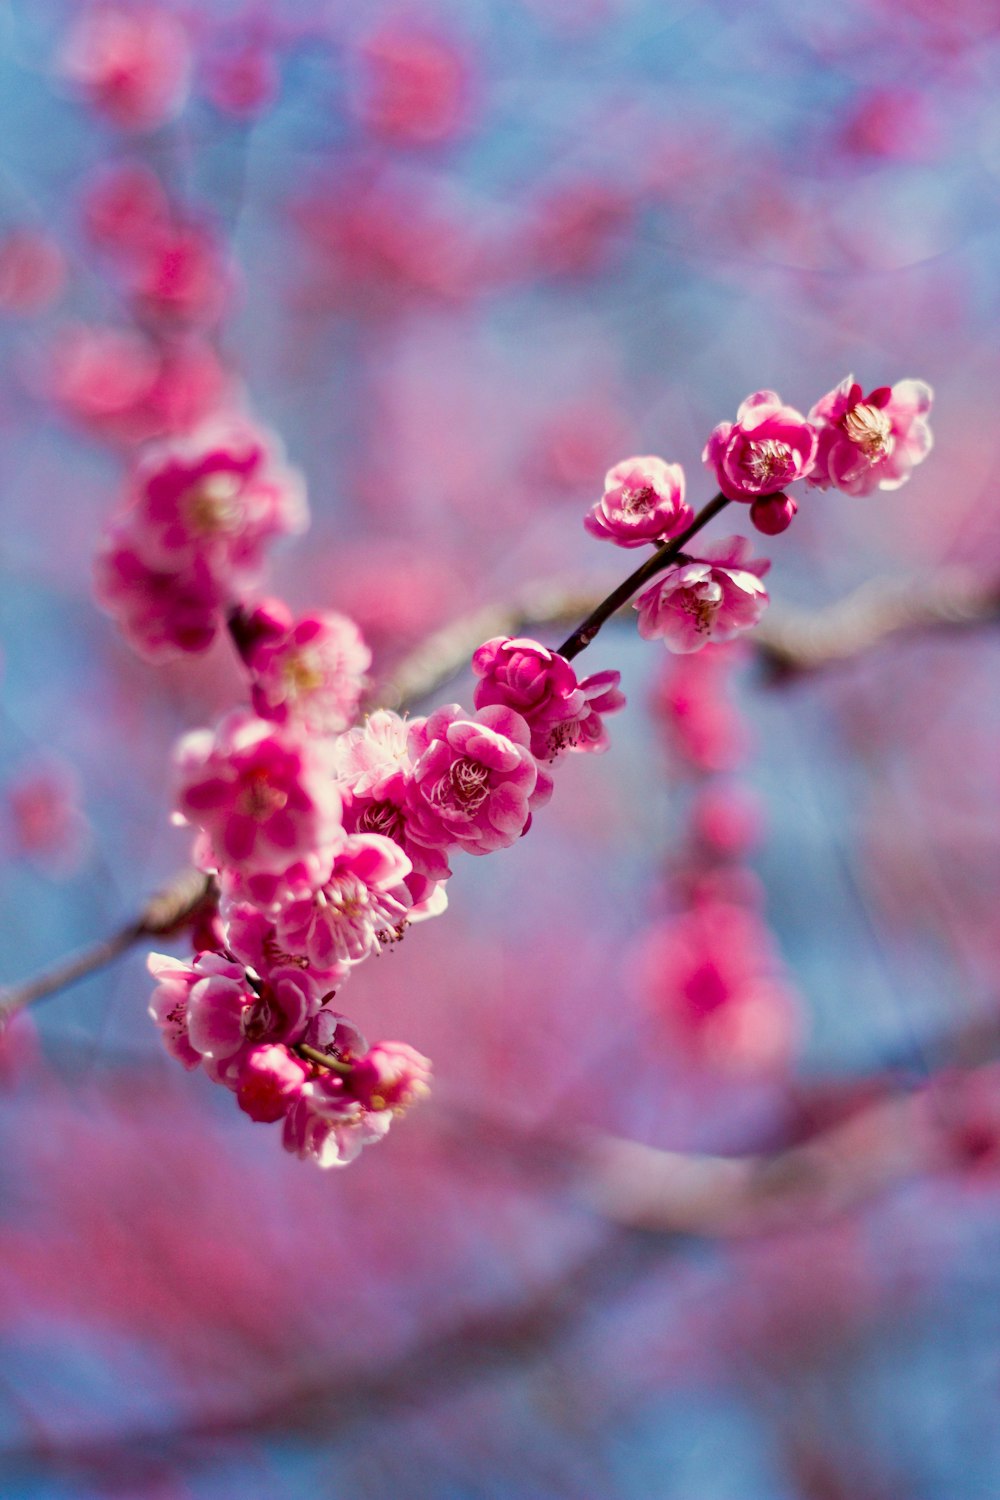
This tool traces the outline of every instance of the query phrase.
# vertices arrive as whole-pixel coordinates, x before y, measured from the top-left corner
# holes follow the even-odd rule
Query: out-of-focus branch
[[[650,1238],[612,1229],[599,1236],[599,1242],[534,1290],[493,1308],[456,1317],[450,1325],[433,1331],[397,1357],[373,1368],[359,1359],[346,1368],[343,1355],[334,1369],[311,1380],[271,1392],[266,1398],[235,1411],[211,1412],[165,1427],[145,1427],[125,1433],[30,1442],[0,1450],[0,1467],[6,1475],[29,1475],[36,1469],[74,1481],[99,1482],[110,1474],[151,1475],[181,1463],[185,1468],[217,1460],[220,1442],[322,1433],[325,1440],[358,1425],[409,1411],[428,1401],[543,1356],[576,1328],[585,1311],[632,1284],[642,1271],[659,1260],[665,1247]]]
[[[65,989],[107,966],[144,938],[168,936],[191,919],[208,896],[211,886],[210,878],[192,868],[181,872],[160,892],[149,901],[139,917],[124,925],[110,936],[59,962],[23,984],[0,990],[0,1029],[19,1010]]]
[[[874,578],[838,602],[813,611],[773,608],[745,639],[758,653],[771,677],[780,681],[858,656],[898,634],[980,625],[1000,621],[1000,582],[984,581],[969,570],[951,567],[923,579]],[[457,620],[428,638],[401,663],[373,697],[383,706],[396,707],[423,701],[465,668],[477,646],[495,634],[515,636],[540,628],[559,628],[595,606],[595,599],[576,587],[549,580],[530,585],[507,606],[493,606]],[[627,605],[618,611],[618,619],[632,618]]]
[[[870,580],[842,600],[813,612],[786,608],[770,612],[753,633],[751,641],[776,677],[784,678],[854,658],[898,634],[958,627],[966,628],[1000,620],[1000,582],[983,580],[967,569],[946,568],[926,578]]]
[[[839,602],[816,611],[771,611],[749,638],[774,679],[779,681],[860,655],[895,634],[949,627],[969,627],[1000,620],[1000,583],[986,583],[967,570],[953,568],[923,580],[872,580]],[[371,703],[400,708],[418,704],[463,670],[478,644],[496,634],[514,635],[544,626],[557,627],[585,615],[610,619],[609,595],[595,606],[593,598],[549,581],[531,585],[511,604],[483,609],[456,621],[427,638],[372,695]],[[185,870],[148,904],[145,912],[110,936],[19,986],[0,989],[0,1026],[19,1009],[56,993],[105,967],[145,937],[168,935],[189,920],[208,893],[209,885],[197,871]],[[570,639],[586,634],[586,619]],[[663,562],[658,552],[649,562]]]
[[[975,1067],[962,1066],[969,1058],[964,1031],[959,1033],[948,1063],[921,1087],[904,1092],[881,1075],[841,1082],[842,1105],[833,1124],[822,1125],[805,1139],[753,1154],[730,1156],[664,1150],[604,1132],[567,1129],[536,1131],[482,1115],[477,1109],[445,1105],[441,1112],[445,1135],[478,1171],[485,1151],[518,1163],[539,1180],[570,1188],[604,1219],[633,1232],[711,1239],[739,1239],[814,1225],[855,1210],[893,1187],[916,1177],[968,1166],[1000,1144],[1000,1117],[983,1122]],[[1000,1047],[1000,1024],[994,1020],[989,1043],[984,1022],[973,1055],[995,1057]]]

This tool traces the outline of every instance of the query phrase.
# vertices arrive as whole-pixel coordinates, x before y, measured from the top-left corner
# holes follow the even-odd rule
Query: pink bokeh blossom
[[[753,911],[725,902],[708,900],[652,929],[646,939],[640,964],[647,993],[669,1032],[672,1041],[691,1056],[713,1066],[735,1069],[781,1066],[788,1061],[800,1029],[798,1001],[781,971],[768,931]]]
[[[182,738],[177,748],[178,787],[177,806],[180,818],[203,830],[217,868],[233,866],[238,872],[280,874],[300,860],[337,848],[342,841],[341,800],[322,742],[298,738],[247,712],[238,710],[227,716],[214,731],[196,731]]]
[[[59,61],[61,71],[96,111],[124,130],[139,132],[156,128],[179,113],[187,97],[191,60],[189,37],[181,21],[167,10],[152,6],[135,7],[105,3],[85,6],[66,38]]]

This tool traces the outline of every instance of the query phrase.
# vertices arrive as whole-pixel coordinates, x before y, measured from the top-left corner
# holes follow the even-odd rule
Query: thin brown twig
[[[189,921],[206,899],[211,888],[211,880],[198,870],[186,869],[149,901],[140,916],[125,924],[110,936],[63,960],[24,983],[0,990],[0,1029],[18,1011],[64,990],[107,966],[144,938],[169,935]]]

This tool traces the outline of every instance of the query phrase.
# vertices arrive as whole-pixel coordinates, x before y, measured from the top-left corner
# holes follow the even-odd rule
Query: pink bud
[[[762,497],[753,502],[750,509],[750,518],[753,525],[761,532],[767,535],[778,535],[788,528],[798,509],[798,503],[793,499],[781,493]]]

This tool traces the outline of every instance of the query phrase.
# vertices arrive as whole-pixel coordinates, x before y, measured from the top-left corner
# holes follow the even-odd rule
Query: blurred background
[[[605,757],[573,757],[527,839],[495,860],[460,863],[448,912],[354,976],[343,1005],[370,1036],[401,1036],[435,1060],[435,1094],[346,1172],[320,1173],[166,1057],[150,1022],[143,950],[18,1020],[0,1052],[0,1495],[28,1500],[417,1497],[606,1500],[993,1500],[1000,1492],[1000,1075],[991,1064],[1000,1012],[998,635],[989,620],[963,628],[920,627],[813,670],[780,669],[762,641],[677,659],[616,623],[587,652],[588,670],[620,668],[629,701]],[[800,641],[815,613],[871,581],[867,601],[990,598],[999,578],[1000,16],[994,0],[686,0],[201,1],[197,6],[7,0],[0,8],[0,650],[1,979],[9,984],[121,925],[186,861],[187,838],[168,824],[170,742],[231,706],[241,684],[226,650],[156,668],[137,659],[92,600],[92,556],[133,450],[238,399],[277,434],[309,483],[313,530],[277,557],[271,583],[296,608],[336,608],[358,619],[387,678],[432,629],[531,587],[601,596],[631,565],[581,528],[606,468],[632,452],[683,463],[693,503],[714,493],[699,459],[708,431],[762,386],[804,411],[851,371],[867,389],[915,376],[935,387],[935,452],[901,490],[858,498],[807,490],[791,531],[756,548],[771,557],[772,618]],[[575,1160],[580,1131],[602,1131],[674,1153],[771,1156],[847,1123],[845,1206],[792,1205],[779,1227],[631,1222]],[[884,1102],[925,1100],[933,1148],[866,1190]],[[160,224],[155,252],[136,254],[136,222]],[[438,700],[472,696],[461,677]]]

